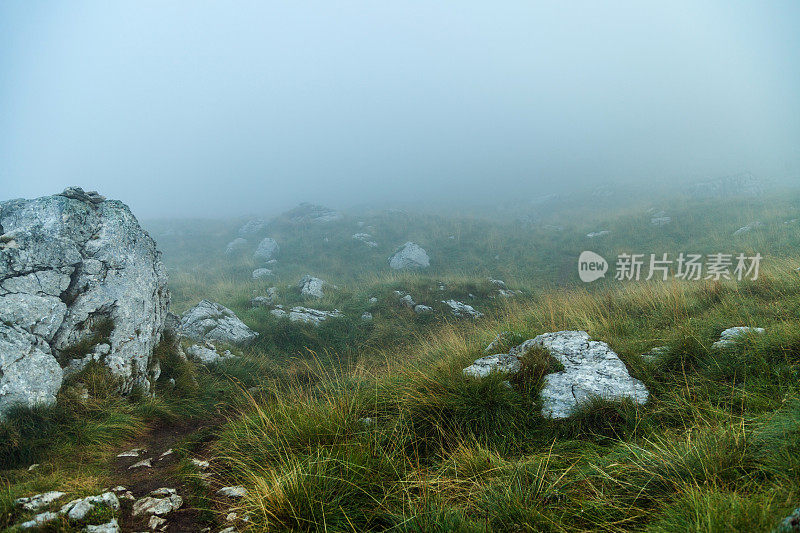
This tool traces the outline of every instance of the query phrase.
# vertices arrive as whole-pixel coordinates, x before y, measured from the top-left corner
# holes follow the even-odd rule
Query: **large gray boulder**
[[[493,372],[515,373],[520,369],[519,361],[530,349],[536,346],[544,348],[563,365],[564,370],[546,375],[544,386],[540,394],[542,402],[542,415],[547,418],[560,419],[570,417],[578,406],[594,398],[613,400],[630,399],[640,404],[646,403],[649,395],[648,390],[642,382],[630,376],[624,364],[613,350],[604,342],[590,340],[589,335],[583,331],[561,331],[537,336],[511,349],[508,354],[497,354],[481,357],[463,371],[466,376],[484,377]]]
[[[260,242],[254,254],[254,259],[265,262],[269,261],[275,258],[279,251],[279,247],[277,242],[274,239],[267,237]]]
[[[150,389],[149,370],[153,348],[160,341],[169,302],[166,273],[153,239],[144,231],[126,205],[116,200],[106,200],[95,192],[86,193],[76,186],[61,194],[29,200],[19,199],[0,203],[0,375],[0,415],[13,404],[32,405],[54,403],[66,370],[79,370],[92,359],[105,364],[120,381],[122,392],[128,392],[135,384]]]
[[[199,341],[218,341],[229,344],[245,344],[254,340],[259,334],[245,325],[231,310],[219,304],[206,300],[202,300],[194,307],[185,312],[181,318],[180,333],[188,338]]]
[[[390,267],[397,270],[402,269],[419,269],[428,267],[430,263],[429,257],[425,250],[417,244],[409,241],[404,244],[389,260]]]

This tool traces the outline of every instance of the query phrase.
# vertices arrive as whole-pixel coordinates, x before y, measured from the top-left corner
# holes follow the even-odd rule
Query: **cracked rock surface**
[[[169,301],[166,272],[153,240],[142,228],[127,206],[120,201],[108,200],[93,192],[86,193],[76,187],[70,187],[61,194],[29,200],[17,199],[0,203],[0,415],[14,404],[33,405],[54,403],[66,370],[77,371],[92,359],[104,363],[122,382],[122,392],[128,392],[135,384],[150,389],[149,367],[152,351],[160,339]],[[95,353],[100,326],[106,325],[102,337],[103,349]]]

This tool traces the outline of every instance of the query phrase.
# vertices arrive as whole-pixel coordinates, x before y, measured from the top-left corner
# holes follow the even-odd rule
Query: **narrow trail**
[[[190,436],[200,430],[214,425],[207,423],[161,425],[153,428],[150,432],[120,448],[111,461],[110,470],[114,485],[126,488],[118,491],[121,507],[118,521],[122,532],[137,532],[158,531],[171,533],[184,532],[220,531],[221,527],[208,523],[208,519],[201,519],[201,511],[191,506],[192,496],[196,494],[197,486],[188,482],[186,477],[179,472],[180,457],[174,450]],[[157,517],[161,523],[154,527],[150,521],[154,514],[145,512],[134,517],[133,512],[134,503],[150,496],[152,492],[162,488],[173,489],[182,500],[182,506]],[[150,465],[135,466],[143,462]]]

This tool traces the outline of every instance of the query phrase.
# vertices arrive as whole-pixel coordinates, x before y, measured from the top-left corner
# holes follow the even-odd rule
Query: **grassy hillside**
[[[0,526],[8,527],[31,516],[13,505],[13,499],[46,490],[63,490],[77,497],[121,482],[114,455],[172,426],[187,428],[172,445],[180,461],[170,482],[186,487],[198,528],[284,531],[769,531],[800,504],[800,273],[800,196],[791,192],[767,198],[728,200],[601,198],[589,203],[557,199],[548,204],[508,205],[473,213],[356,212],[328,224],[298,224],[281,216],[271,221],[246,252],[229,258],[223,252],[245,220],[149,222],[170,273],[174,312],[182,312],[203,298],[225,304],[261,335],[252,346],[234,349],[240,358],[209,367],[179,360],[167,339],[155,353],[163,369],[153,398],[137,392],[121,399],[102,368],[91,367],[65,385],[55,408],[17,411],[0,423]],[[503,350],[541,333],[578,328],[609,344],[651,394],[647,405],[595,401],[564,422],[542,418],[538,392],[552,364],[546,353],[530,353],[519,374],[476,380],[461,373],[499,332],[508,331]],[[609,278],[585,285],[577,279],[577,256],[590,249],[612,262],[619,253],[762,253],[762,274],[757,281],[620,282]],[[276,304],[342,311],[318,327],[272,316],[269,307],[252,307],[250,299],[276,287]],[[432,257],[429,270],[400,273],[390,270],[388,257],[407,240],[420,243]],[[281,248],[272,278],[252,280],[252,249],[262,236],[274,237]],[[725,328],[746,325],[767,328],[763,335],[746,337],[723,351],[710,347]],[[296,283],[306,272],[329,281],[322,300],[303,298]],[[468,303],[486,315],[480,319],[456,318],[442,301],[451,298]],[[214,491],[223,485],[244,485],[249,496],[234,505],[219,500]],[[415,314],[395,291],[434,308],[430,314]],[[652,214],[663,209],[673,220],[666,226],[651,225]],[[489,278],[503,279],[515,295],[504,298]],[[202,475],[190,459],[209,459],[211,476]],[[351,236],[367,231],[379,245],[371,248]],[[75,532],[85,525],[62,521],[54,529]],[[758,220],[762,225],[734,237],[735,230]],[[587,232],[609,230],[608,236],[589,239]],[[667,347],[655,357],[642,356],[655,347]],[[239,519],[225,522],[232,510]]]

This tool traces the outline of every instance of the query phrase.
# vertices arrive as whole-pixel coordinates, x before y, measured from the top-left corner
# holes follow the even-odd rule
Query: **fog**
[[[465,2],[454,2],[132,2],[6,2],[0,5],[0,199],[48,195],[74,184],[126,201],[140,217],[217,216],[270,212],[307,200],[342,208],[363,203],[482,202],[538,195],[605,184],[684,183],[747,170],[762,178],[790,183],[800,175],[800,2],[779,2]]]

